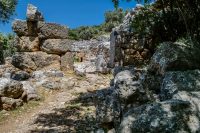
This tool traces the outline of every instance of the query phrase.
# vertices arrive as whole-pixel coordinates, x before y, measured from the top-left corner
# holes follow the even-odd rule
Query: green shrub
[[[124,10],[120,8],[118,9],[117,9],[113,11],[107,11],[104,16],[105,16],[105,21],[102,26],[103,30],[106,32],[111,32],[113,28],[117,26],[122,23],[123,19],[125,16],[127,12],[128,11],[124,11]]]
[[[70,29],[69,32],[69,38],[75,40],[89,40],[93,38],[99,34],[100,32],[100,26],[83,26],[79,27],[75,29]]]
[[[111,32],[113,28],[117,26],[121,23],[122,23],[124,17],[127,12],[125,12],[121,9],[116,9],[118,10],[111,11],[107,11],[105,14],[105,22],[103,24],[95,26],[82,26],[74,29],[70,29],[69,32],[69,39],[76,40],[89,40],[103,34]]]
[[[13,44],[15,43],[13,43],[14,39],[14,35],[13,34],[9,34],[5,35],[1,33],[0,34],[0,43],[4,46],[2,48],[4,57],[12,56],[15,52],[16,50]]]

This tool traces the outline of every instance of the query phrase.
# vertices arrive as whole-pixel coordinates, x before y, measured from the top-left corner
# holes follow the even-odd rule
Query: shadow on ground
[[[52,111],[54,113],[41,114],[38,116],[34,122],[34,126],[38,127],[30,131],[30,133],[85,133],[93,131],[97,129],[98,125],[95,118],[95,110],[91,110],[95,108],[94,105],[94,98],[96,94],[96,92],[90,92],[92,93],[87,93],[81,94],[78,98],[73,100],[68,103],[67,103],[65,108],[57,108]]]

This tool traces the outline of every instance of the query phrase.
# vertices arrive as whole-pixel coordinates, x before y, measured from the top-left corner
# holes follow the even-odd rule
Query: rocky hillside
[[[150,132],[155,133],[159,132],[166,133],[171,132],[175,133],[184,132],[190,132],[195,133],[200,132],[200,103],[200,91],[199,87],[200,71],[200,47],[191,41],[163,42],[155,49],[148,40],[147,38],[139,38],[130,27],[132,21],[139,10],[144,7],[139,5],[127,15],[123,23],[119,27],[115,28],[111,34],[111,58],[110,63],[113,68],[113,74],[114,78],[111,82],[110,88],[106,92],[99,94],[97,98],[99,102],[96,107],[97,111],[96,113],[98,122],[100,122],[103,129],[108,132],[127,133],[139,133]]]

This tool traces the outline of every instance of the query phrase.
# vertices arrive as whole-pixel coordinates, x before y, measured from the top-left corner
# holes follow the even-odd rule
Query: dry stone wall
[[[104,73],[108,73],[110,69],[107,68],[107,64],[109,59],[109,47],[110,43],[109,41],[109,37],[105,36],[102,36],[96,39],[90,40],[79,41],[69,40],[68,37],[68,28],[64,26],[58,24],[52,23],[48,23],[44,22],[44,18],[35,6],[31,5],[28,5],[27,12],[27,20],[15,20],[13,23],[13,30],[16,34],[14,43],[16,48],[18,52],[13,56],[12,63],[14,66],[22,70],[29,72],[35,71],[43,69],[53,69],[65,71],[74,71],[78,74],[92,73],[97,72]]]
[[[111,67],[118,66],[125,66],[132,65],[139,66],[144,64],[149,61],[149,60],[152,55],[154,50],[154,46],[151,45],[151,38],[145,37],[141,37],[131,29],[131,22],[134,18],[135,14],[142,8],[139,4],[137,7],[126,15],[124,20],[122,24],[114,29],[113,30],[110,37],[111,37],[110,54],[110,65]]]
[[[73,60],[69,60],[68,62],[64,61],[65,53],[69,53],[71,51],[71,47],[70,46],[72,45],[73,41],[67,39],[68,35],[68,27],[53,23],[48,23],[44,22],[44,18],[41,12],[34,6],[30,4],[29,3],[27,10],[27,15],[26,21],[22,20],[15,20],[12,27],[17,36],[15,38],[14,44],[17,49],[17,53],[13,56],[12,63],[14,66],[22,70],[28,71],[29,72],[42,69],[53,69],[60,70],[60,69],[67,70],[72,69],[74,68],[68,66],[72,66],[73,62]]]

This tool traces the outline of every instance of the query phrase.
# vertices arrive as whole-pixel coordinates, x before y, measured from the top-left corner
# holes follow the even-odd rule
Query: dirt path
[[[86,101],[79,100],[80,97],[86,94],[92,94],[99,88],[104,88],[108,86],[110,80],[109,76],[98,76],[95,82],[94,75],[89,78],[83,79],[79,81],[77,80],[76,84],[72,89],[68,90],[64,90],[54,91],[50,94],[48,96],[44,101],[39,102],[39,105],[30,109],[27,111],[22,113],[16,117],[9,116],[7,120],[0,125],[0,132],[3,133],[50,133],[54,133],[71,132],[69,133],[78,132],[82,133],[87,132],[95,130],[98,126],[95,121],[95,109],[94,104],[92,100]]]

